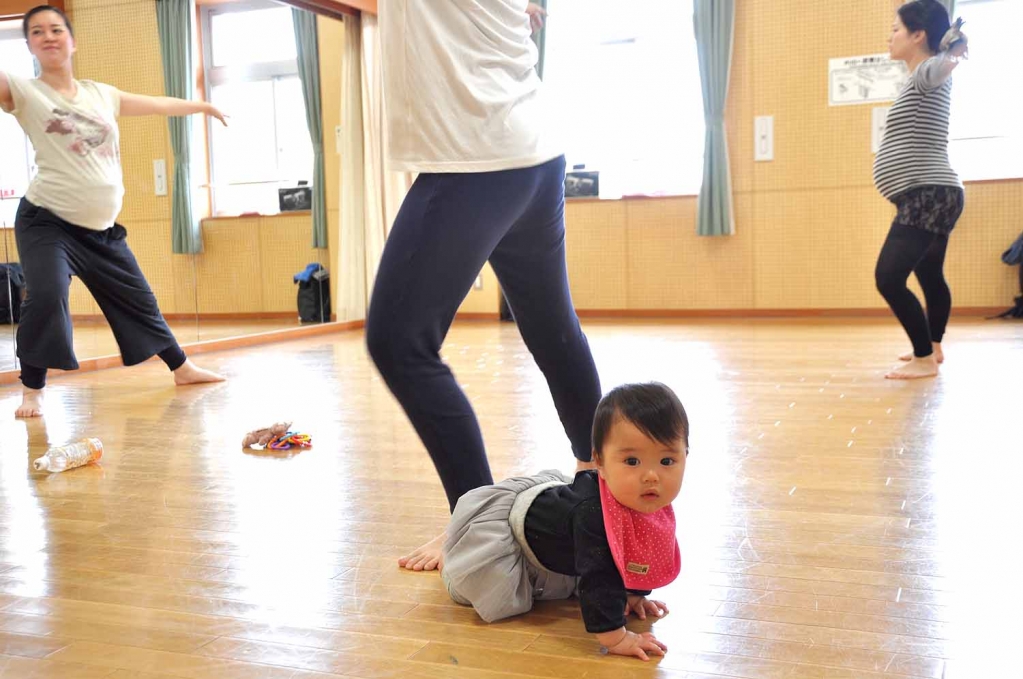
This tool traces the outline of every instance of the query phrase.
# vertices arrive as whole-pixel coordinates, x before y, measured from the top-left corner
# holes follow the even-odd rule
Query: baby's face
[[[643,513],[653,513],[669,505],[678,495],[684,474],[686,458],[686,444],[681,439],[668,445],[653,440],[628,421],[618,420],[605,440],[598,463],[598,470],[614,497],[624,506]]]

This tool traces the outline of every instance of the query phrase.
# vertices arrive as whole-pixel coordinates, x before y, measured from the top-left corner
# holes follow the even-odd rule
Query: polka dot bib
[[[652,590],[670,584],[680,573],[680,551],[675,535],[676,523],[673,509],[670,504],[654,513],[643,513],[624,506],[613,496],[603,478],[598,478],[604,525],[613,558],[627,589],[638,590]]]

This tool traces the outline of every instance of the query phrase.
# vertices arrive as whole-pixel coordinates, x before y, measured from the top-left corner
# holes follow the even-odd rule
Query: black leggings
[[[933,353],[932,342],[941,342],[949,319],[951,307],[951,294],[943,273],[943,268],[949,237],[911,226],[893,224],[878,259],[875,274],[877,288],[887,302],[909,336],[915,357],[926,357]],[[917,298],[906,286],[910,273],[915,273],[923,291],[927,307],[926,315]]]
[[[925,185],[912,188],[894,198],[897,214],[881,252],[875,270],[876,285],[909,336],[915,357],[927,357],[933,353],[932,342],[941,343],[950,316],[951,294],[943,273],[943,269],[949,237],[963,211],[965,202],[963,188],[952,186]],[[927,309],[926,315],[917,298],[906,285],[910,273],[915,273],[924,293]]]

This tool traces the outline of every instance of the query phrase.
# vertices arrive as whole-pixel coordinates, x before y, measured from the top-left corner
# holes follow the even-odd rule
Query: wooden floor
[[[172,321],[168,323],[178,341],[182,344],[255,334],[301,326],[297,320],[274,319],[262,320],[202,320],[198,323],[194,321]],[[74,329],[74,347],[79,360],[119,354],[118,347],[109,326],[104,322],[76,322]],[[0,371],[15,370],[14,337],[18,326],[0,325]]]
[[[894,321],[586,323],[605,389],[623,381],[660,379],[681,395],[692,421],[692,451],[677,508],[684,569],[675,584],[657,593],[673,611],[653,629],[671,650],[658,664],[604,656],[582,627],[575,602],[546,603],[524,617],[488,626],[448,599],[436,574],[409,574],[396,568],[395,557],[436,533],[447,516],[438,481],[416,437],[369,364],[359,332],[203,356],[201,362],[231,376],[223,386],[175,389],[159,364],[66,377],[52,383],[45,421],[15,422],[16,390],[0,390],[0,677],[155,679],[159,677],[293,679],[335,676],[366,678],[619,678],[871,679],[877,677],[999,679],[1023,676],[1017,648],[1023,599],[1020,534],[1023,463],[1023,324],[991,321],[955,324],[946,340],[947,364],[939,379],[901,384],[881,378],[906,343]],[[466,323],[455,326],[445,352],[477,408],[497,477],[573,464],[542,377],[510,324]],[[108,447],[102,465],[50,476],[31,471],[31,461],[49,446],[84,436],[99,436]],[[285,418],[314,437],[315,448],[292,455],[245,454],[238,445],[246,430]]]

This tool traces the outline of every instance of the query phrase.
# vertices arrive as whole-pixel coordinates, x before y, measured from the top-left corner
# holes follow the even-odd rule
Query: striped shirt
[[[951,100],[951,83],[943,67],[949,56],[944,51],[919,65],[897,97],[888,114],[885,133],[874,163],[873,173],[876,187],[886,199],[892,200],[909,189],[927,185],[962,187],[959,177],[950,165],[948,154],[948,141]]]

